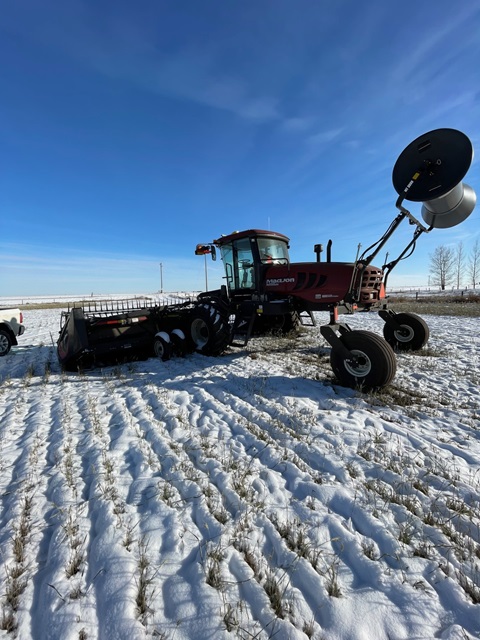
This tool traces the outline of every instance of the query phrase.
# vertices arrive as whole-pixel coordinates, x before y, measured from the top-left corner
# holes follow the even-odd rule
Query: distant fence
[[[476,294],[476,295],[480,294],[480,286],[476,289],[469,287],[460,288],[452,287],[448,287],[443,290],[438,286],[417,287],[407,286],[401,286],[397,287],[388,287],[388,295],[406,295],[410,296],[415,295],[416,297],[425,296],[459,296]]]

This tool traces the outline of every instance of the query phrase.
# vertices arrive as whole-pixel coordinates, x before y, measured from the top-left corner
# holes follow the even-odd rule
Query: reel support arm
[[[436,228],[449,228],[461,223],[472,213],[476,203],[476,196],[474,190],[462,182],[473,158],[473,146],[468,137],[460,131],[452,129],[437,129],[419,137],[407,146],[398,158],[393,170],[392,178],[394,187],[399,195],[395,206],[400,212],[380,239],[368,248],[355,263],[355,271],[348,297],[354,302],[358,297],[360,291],[354,291],[353,286],[356,276],[359,288],[366,267],[372,262],[405,218],[415,227],[412,239],[398,257],[383,266],[386,271],[385,285],[389,274],[399,261],[413,253],[417,239],[423,233],[427,233]],[[422,216],[425,226],[402,205],[404,200],[422,203]],[[370,255],[364,255],[371,250]]]

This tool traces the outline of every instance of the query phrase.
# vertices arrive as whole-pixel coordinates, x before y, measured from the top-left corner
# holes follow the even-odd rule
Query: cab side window
[[[235,273],[236,288],[241,289],[249,289],[254,288],[254,264],[250,238],[244,238],[233,243],[236,260],[236,275]]]

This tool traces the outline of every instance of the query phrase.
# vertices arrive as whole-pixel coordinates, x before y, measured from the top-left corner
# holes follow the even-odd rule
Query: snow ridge
[[[216,359],[196,354],[164,362],[153,359],[77,374],[61,373],[50,336],[58,332],[58,310],[30,310],[26,316],[27,331],[18,347],[0,361],[0,497],[1,629],[17,638],[196,638],[360,639],[473,638],[480,636],[480,464],[479,341],[475,319],[429,317],[432,339],[422,355],[398,354],[399,371],[392,387],[378,394],[364,394],[337,386],[328,367],[328,350],[314,328],[293,337],[254,339],[246,350],[234,350]],[[381,322],[375,317],[355,317],[349,323],[381,333]]]

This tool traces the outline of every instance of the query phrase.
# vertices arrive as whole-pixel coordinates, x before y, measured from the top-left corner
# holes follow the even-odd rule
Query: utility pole
[[[160,293],[163,293],[163,263],[159,262],[160,268]]]

